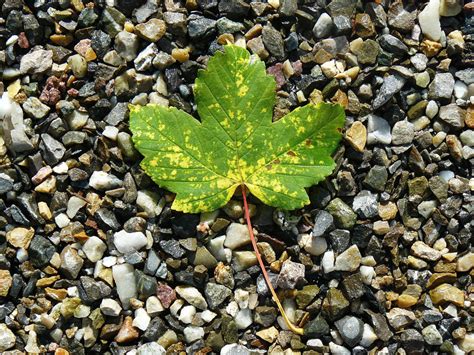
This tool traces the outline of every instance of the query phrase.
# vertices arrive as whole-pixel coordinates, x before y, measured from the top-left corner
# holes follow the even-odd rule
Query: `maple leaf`
[[[208,62],[207,70],[200,70],[193,89],[200,121],[178,108],[153,105],[131,106],[130,125],[135,146],[144,157],[141,164],[146,173],[160,186],[177,194],[171,208],[179,211],[195,213],[215,210],[228,202],[237,187],[245,185],[252,194],[268,205],[289,210],[299,208],[310,202],[305,189],[319,182],[333,171],[335,164],[331,156],[341,137],[340,131],[345,119],[343,108],[338,105],[322,103],[316,105],[310,104],[297,108],[276,122],[272,121],[275,98],[275,79],[266,73],[264,63],[243,48],[228,44],[222,52],[217,52]]]

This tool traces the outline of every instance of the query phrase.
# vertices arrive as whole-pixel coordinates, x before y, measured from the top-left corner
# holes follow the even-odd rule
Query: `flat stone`
[[[442,284],[429,292],[431,300],[435,305],[439,305],[447,303],[452,303],[459,307],[464,307],[464,292],[456,287],[452,285],[448,284]]]
[[[375,98],[373,102],[373,109],[375,110],[379,108],[389,101],[393,96],[393,95],[397,93],[402,89],[406,82],[406,79],[401,76],[397,75],[390,75],[386,77],[385,76],[384,81]]]
[[[434,78],[429,87],[428,95],[429,99],[450,99],[454,89],[455,80],[451,73],[437,73]]]
[[[346,132],[345,138],[354,149],[359,152],[363,152],[367,141],[367,130],[363,123],[359,121],[355,121],[351,126]]]
[[[37,49],[26,54],[21,58],[20,65],[20,72],[23,74],[39,74],[47,72],[52,66],[53,62],[53,53],[51,50]]]
[[[298,283],[304,279],[305,273],[305,268],[303,264],[293,262],[289,260],[283,262],[281,270],[279,275],[278,282],[278,287],[285,289],[294,289]]]
[[[146,22],[137,24],[135,28],[139,36],[144,39],[151,42],[156,42],[161,39],[166,32],[166,23],[162,20],[156,18],[152,18]]]
[[[339,271],[356,271],[359,266],[361,262],[361,255],[357,245],[353,245],[344,252],[337,256],[335,263],[335,269]]]

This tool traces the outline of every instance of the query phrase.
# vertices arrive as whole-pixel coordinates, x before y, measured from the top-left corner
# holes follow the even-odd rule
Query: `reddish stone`
[[[29,48],[29,42],[24,32],[20,32],[18,36],[18,40],[17,43],[19,47],[25,49]]]
[[[169,308],[172,303],[176,300],[176,294],[173,288],[172,288],[166,284],[160,283],[159,282],[157,289],[157,296],[162,304],[164,308]]]
[[[61,80],[55,76],[52,76],[47,79],[43,90],[39,98],[44,103],[53,106],[61,99],[61,94],[65,89],[65,84],[63,80]]]
[[[285,84],[286,80],[284,75],[282,71],[282,65],[281,63],[277,63],[267,69],[267,73],[274,76],[276,83],[277,88],[276,86],[277,91],[279,89]]]

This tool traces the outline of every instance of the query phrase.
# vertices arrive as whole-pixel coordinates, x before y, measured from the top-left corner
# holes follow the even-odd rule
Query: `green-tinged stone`
[[[222,320],[222,324],[221,327],[225,343],[229,344],[236,343],[239,339],[237,326],[235,322],[232,318],[225,316],[224,316]]]
[[[304,328],[304,332],[305,336],[312,338],[313,337],[320,337],[320,336],[328,334],[330,330],[329,324],[327,322],[320,313],[316,318],[307,323]]]
[[[104,325],[105,321],[104,317],[101,312],[99,308],[95,308],[90,314],[88,318],[91,320],[93,329],[98,330]]]
[[[302,309],[306,308],[317,295],[318,294],[320,290],[318,286],[316,285],[308,285],[303,287],[303,289],[298,291],[296,296],[296,300],[298,307],[298,308]]]
[[[428,181],[426,177],[422,176],[423,177],[419,177],[409,180],[408,183],[409,195],[412,196],[416,195],[420,196],[424,196],[425,193],[428,187]]]
[[[345,298],[343,294],[340,290],[331,287],[328,291],[323,301],[322,308],[322,315],[329,320],[333,321],[342,317],[346,312],[350,305],[349,301]]]
[[[408,118],[412,120],[418,118],[424,114],[427,104],[428,106],[428,101],[424,100],[422,100],[411,106],[407,113]]]
[[[67,298],[63,300],[60,309],[61,314],[65,319],[72,317],[74,314],[75,309],[81,304],[81,299],[76,297],[74,298]]]
[[[326,208],[327,211],[334,217],[335,223],[339,228],[350,229],[356,224],[357,216],[351,208],[338,197],[330,202]]]

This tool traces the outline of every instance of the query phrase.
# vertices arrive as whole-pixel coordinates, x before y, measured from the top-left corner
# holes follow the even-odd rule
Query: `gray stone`
[[[378,191],[383,192],[388,178],[388,173],[385,167],[380,165],[374,165],[369,171],[364,180],[364,183],[371,188]]]
[[[279,60],[282,60],[285,56],[285,52],[283,39],[281,33],[274,28],[270,25],[263,26],[262,35],[263,43],[267,49],[273,56]]]
[[[402,56],[408,53],[408,47],[400,40],[394,36],[389,34],[385,34],[381,36],[380,36],[378,40],[381,47],[387,51],[393,53],[397,55]]]
[[[333,27],[333,22],[331,17],[327,13],[323,12],[319,17],[315,24],[313,28],[313,33],[316,38],[324,38],[328,36],[330,34]]]
[[[375,110],[379,108],[389,101],[393,96],[393,95],[397,93],[402,89],[406,82],[406,79],[400,76],[395,74],[396,75],[390,75],[384,78],[384,81],[375,98],[373,104],[373,109]]]
[[[353,201],[352,208],[361,218],[372,218],[377,216],[378,212],[377,199],[377,195],[372,193],[367,190],[363,190],[355,196]]]
[[[214,310],[218,309],[221,304],[232,295],[232,291],[225,286],[210,282],[206,284],[204,293],[208,304],[210,309]]]
[[[56,251],[54,245],[47,239],[41,236],[37,235],[32,240],[29,247],[28,252],[32,265],[38,268],[41,268],[48,264],[51,259]]]
[[[450,99],[453,92],[455,82],[454,78],[451,73],[437,73],[429,86],[428,97],[431,99]]]
[[[368,127],[367,144],[390,144],[392,139],[391,131],[390,126],[386,120],[376,115],[370,114],[368,117]]]
[[[66,149],[63,144],[58,141],[46,133],[42,133],[41,138],[40,148],[42,151],[44,160],[50,165],[53,166],[57,164],[61,160],[65,153]]]
[[[293,262],[289,260],[284,261],[279,275],[278,282],[278,287],[284,289],[294,289],[298,283],[304,279],[305,273],[305,268],[303,264]]]
[[[312,231],[312,235],[316,237],[318,237],[322,236],[334,227],[334,220],[332,215],[326,211],[322,210],[318,211],[314,219],[314,226]]]
[[[359,319],[355,317],[351,316],[346,316],[341,319],[335,322],[335,324],[339,332],[345,343],[351,347],[353,347],[358,344],[362,337],[363,332],[364,328],[364,323]]]
[[[137,55],[137,51],[139,46],[139,40],[138,36],[132,33],[125,31],[120,31],[115,38],[115,48],[122,58],[129,62],[135,59]]]
[[[198,40],[211,37],[215,33],[216,21],[212,19],[197,15],[190,15],[188,18],[188,33],[191,40]]]
[[[395,123],[392,130],[392,144],[397,145],[409,144],[413,141],[415,129],[414,130],[414,125],[410,122],[406,120],[402,120]]]
[[[445,106],[441,106],[439,113],[439,118],[450,125],[456,128],[463,128],[465,124],[466,110],[463,109],[456,104],[452,103]]]

